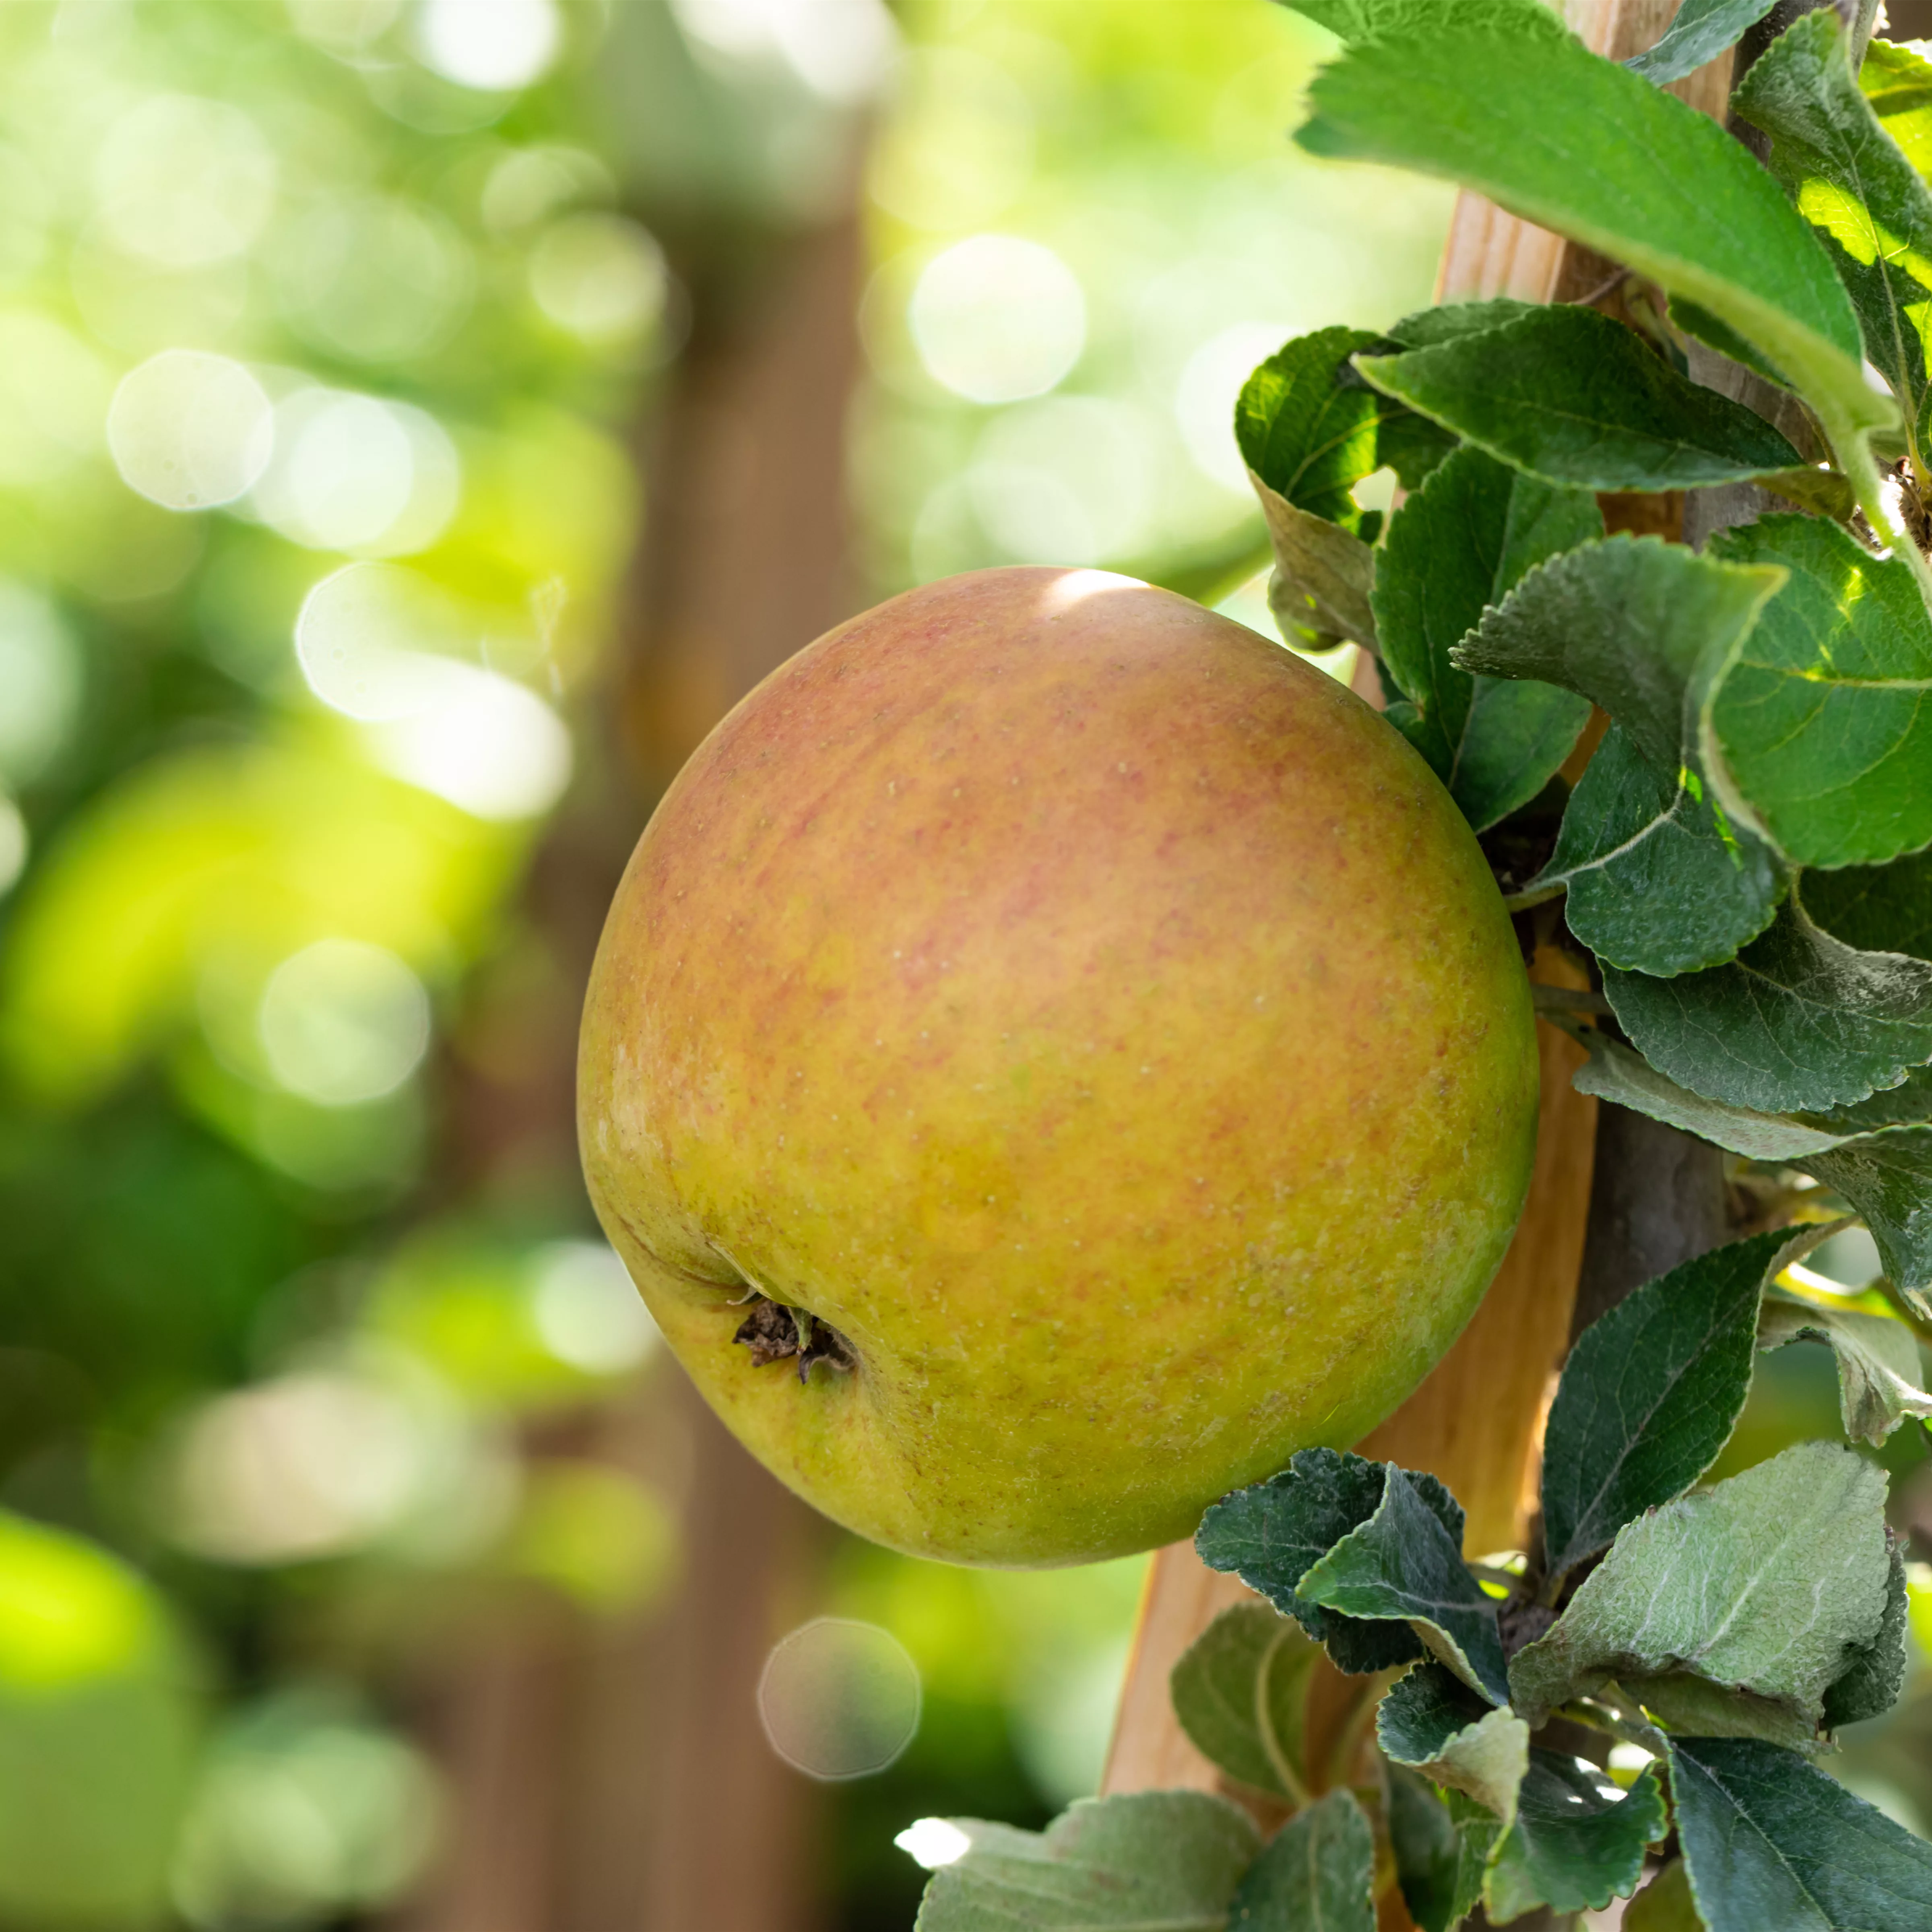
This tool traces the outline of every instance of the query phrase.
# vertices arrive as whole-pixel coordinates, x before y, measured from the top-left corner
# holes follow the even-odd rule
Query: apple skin
[[[690,760],[646,828],[614,901],[592,975],[580,1042],[578,1127],[592,1202],[674,1352],[732,1432],[788,1486],[848,1528],[914,1555],[968,1564],[1034,1567],[1100,1559],[1190,1535],[1205,1504],[1312,1445],[1354,1443],[1408,1396],[1466,1324],[1505,1250],[1528,1188],[1536,1128],[1538,1067],[1520,950],[1478,844],[1444,788],[1398,734],[1338,682],[1242,626],[1176,596],[1103,572],[1016,567],[968,574],[905,593],[820,638],[743,700]],[[753,1362],[732,1338],[756,1291],[833,1325],[858,1358],[856,1370]]]

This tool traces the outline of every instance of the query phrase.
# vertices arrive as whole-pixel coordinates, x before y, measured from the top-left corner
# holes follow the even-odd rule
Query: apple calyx
[[[733,1342],[748,1348],[753,1367],[763,1367],[775,1361],[796,1358],[800,1382],[806,1382],[814,1364],[823,1361],[838,1373],[849,1372],[856,1365],[856,1358],[848,1341],[838,1330],[802,1310],[760,1294],[751,1302],[748,1312],[734,1334]]]

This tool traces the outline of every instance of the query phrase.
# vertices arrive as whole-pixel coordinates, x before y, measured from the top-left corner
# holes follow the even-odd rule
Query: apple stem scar
[[[751,1304],[750,1312],[734,1334],[733,1342],[748,1347],[753,1367],[761,1367],[778,1360],[796,1358],[800,1382],[805,1383],[814,1363],[823,1361],[838,1373],[849,1372],[856,1364],[850,1343],[838,1330],[801,1310],[760,1295]]]

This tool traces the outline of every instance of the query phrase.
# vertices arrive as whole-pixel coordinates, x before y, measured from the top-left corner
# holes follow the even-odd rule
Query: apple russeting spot
[[[1352,1444],[1406,1399],[1461,1330],[1496,1268],[1522,1205],[1534,1146],[1538,1071],[1527,980],[1511,926],[1472,834],[1425,762],[1368,705],[1292,653],[1184,598],[1109,573],[1027,568],[982,571],[910,591],[818,639],[742,702],[693,757],[646,826],[612,907],[588,993],[579,1062],[580,1138],[592,1202],[675,1354],[733,1432],[783,1480],[854,1531],[921,1556],[1030,1566],[1094,1560],[1189,1535],[1206,1504],[1312,1445]]]

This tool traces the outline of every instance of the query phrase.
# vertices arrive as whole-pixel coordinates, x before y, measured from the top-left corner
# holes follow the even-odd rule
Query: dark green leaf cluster
[[[1291,640],[1374,652],[1389,716],[1492,850],[1541,855],[1500,882],[1540,938],[1573,949],[1602,992],[1550,1013],[1587,1048],[1580,1088],[1688,1131],[1780,1178],[1782,1226],[1728,1244],[1648,1282],[1586,1330],[1569,1354],[1547,1420],[1535,1546],[1500,1570],[1465,1559],[1462,1509],[1434,1477],[1321,1448],[1207,1510],[1196,1546],[1264,1600],[1223,1613],[1173,1673],[1178,1720],[1256,1814],[1288,1820],[1264,1844],[1231,1807],[1191,1795],[1101,1800],[1034,1838],[968,1823],[972,1848],[929,1891],[923,1932],[1047,1924],[1370,1928],[1389,1884],[1424,1931],[1598,1910],[1632,1894],[1631,1927],[1932,1928],[1932,1851],[1816,1768],[1840,1728],[1886,1712],[1904,1682],[1908,1586],[1877,1464],[1840,1442],[1808,1442],[1712,1484],[1763,1352],[1808,1340],[1833,1352],[1846,1438],[1869,1446],[1932,1414],[1916,1337],[1932,1326],[1932,386],[1924,350],[1932,293],[1932,65],[1905,48],[1854,49],[1835,11],[1801,17],[1752,66],[1733,106],[1766,140],[1769,166],[1660,88],[1724,50],[1769,10],[1765,0],[1689,0],[1658,46],[1626,65],[1592,56],[1534,0],[1294,0],[1344,45],[1312,88],[1304,148],[1444,176],[1624,265],[1621,314],[1496,301],[1433,309],[1376,332],[1333,328],[1286,344],[1244,390],[1236,425],[1276,551],[1272,605]],[[1747,485],[1782,500],[1703,548],[1606,532],[1597,496]],[[1798,1263],[1856,1219],[1870,1228],[1887,1274],[1862,1297],[1823,1295]],[[1384,469],[1406,494],[1385,525],[1354,493]]]

